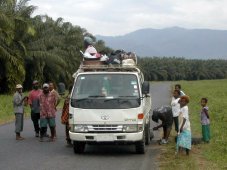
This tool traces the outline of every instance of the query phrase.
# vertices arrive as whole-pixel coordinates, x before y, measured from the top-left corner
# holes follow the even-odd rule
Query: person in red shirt
[[[34,80],[33,83],[33,90],[29,92],[28,101],[29,106],[30,104],[31,112],[31,118],[33,122],[35,132],[35,136],[38,137],[39,137],[40,127],[39,127],[40,111],[40,106],[39,97],[42,92],[41,88],[40,90],[39,87],[39,82],[36,80]]]

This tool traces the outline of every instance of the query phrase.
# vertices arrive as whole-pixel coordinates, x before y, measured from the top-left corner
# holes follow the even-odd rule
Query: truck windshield
[[[121,109],[134,108],[139,107],[141,102],[140,97],[139,86],[137,76],[132,74],[93,74],[89,75],[88,73],[83,75],[79,75],[74,85],[74,89],[72,93],[71,99],[71,103],[72,107],[78,108],[91,109]]]

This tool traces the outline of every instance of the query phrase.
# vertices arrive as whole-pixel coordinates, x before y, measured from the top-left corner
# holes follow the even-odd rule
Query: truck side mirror
[[[149,94],[150,85],[148,81],[144,81],[142,85],[142,94]]]

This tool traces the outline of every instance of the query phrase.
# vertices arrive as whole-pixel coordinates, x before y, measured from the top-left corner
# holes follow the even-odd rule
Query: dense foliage
[[[148,57],[144,58],[140,58],[138,62],[139,66],[142,70],[144,74],[146,80],[152,81],[153,80],[168,80],[172,81],[179,80],[193,80],[214,79],[222,79],[227,78],[227,60],[207,60],[189,59],[170,57],[169,58],[165,57],[160,58],[160,57]]]
[[[56,21],[47,16],[39,16],[31,17],[36,7],[27,4],[28,0],[0,0],[0,93],[14,91],[15,84],[22,83],[26,89],[31,88],[31,84],[34,79],[38,80],[42,82],[52,81],[56,83],[60,81],[69,84],[72,80],[72,74],[76,71],[81,60],[80,50],[83,50],[83,37],[87,35],[91,36],[96,43],[95,45],[99,51],[109,52],[110,48],[106,47],[103,41],[96,41],[95,37],[79,26],[74,26],[68,22],[64,22],[62,18],[58,18]]]

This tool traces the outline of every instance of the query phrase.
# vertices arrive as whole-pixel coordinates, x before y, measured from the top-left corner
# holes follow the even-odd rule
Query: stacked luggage
[[[83,54],[83,64],[86,65],[114,65],[131,66],[135,66],[137,63],[137,57],[135,53],[131,52],[126,52],[123,50],[116,50],[109,55],[111,56],[103,55],[92,55],[88,53],[84,53],[80,52]],[[97,57],[98,56],[100,57]]]

